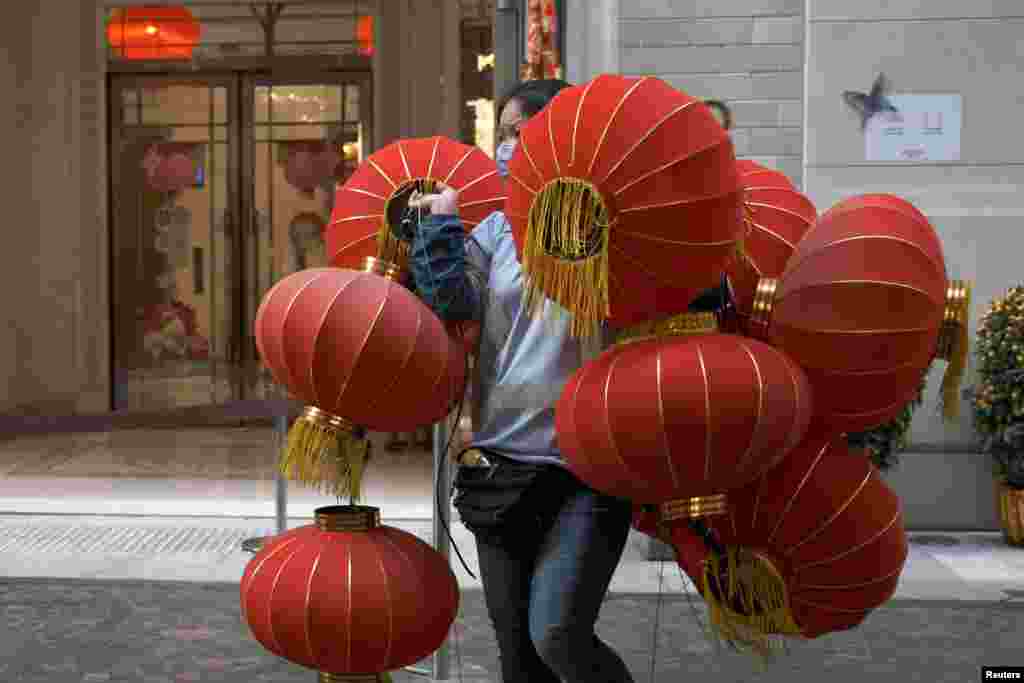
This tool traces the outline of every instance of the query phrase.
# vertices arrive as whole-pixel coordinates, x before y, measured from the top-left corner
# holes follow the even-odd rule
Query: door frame
[[[115,411],[118,373],[117,350],[116,284],[120,181],[125,170],[119,152],[124,127],[121,90],[144,83],[190,83],[226,87],[228,118],[227,126],[228,166],[225,210],[232,247],[231,295],[234,318],[232,336],[228,343],[227,362],[243,371],[233,373],[232,390],[234,397],[227,402],[247,400],[247,372],[256,360],[248,332],[254,311],[248,311],[247,282],[247,254],[251,246],[253,222],[255,218],[254,179],[254,98],[256,85],[287,85],[360,83],[360,114],[366,136],[364,156],[372,151],[373,129],[373,76],[366,58],[327,60],[317,58],[299,57],[239,61],[230,65],[236,68],[197,71],[184,65],[126,64],[118,64],[107,73],[108,155],[108,270],[110,337],[109,354],[110,380],[109,407]],[[226,404],[210,404],[212,410]]]

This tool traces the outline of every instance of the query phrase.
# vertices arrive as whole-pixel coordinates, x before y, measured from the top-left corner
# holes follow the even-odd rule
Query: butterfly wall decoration
[[[890,91],[890,83],[884,74],[880,73],[873,83],[869,93],[865,93],[854,91],[845,91],[841,94],[845,102],[861,116],[861,131],[865,130],[870,119],[877,114],[887,112],[899,113],[886,94]]]

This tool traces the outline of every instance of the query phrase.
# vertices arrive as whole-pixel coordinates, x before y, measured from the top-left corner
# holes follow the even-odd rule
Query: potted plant
[[[973,407],[973,425],[980,439],[981,450],[993,457],[999,513],[1007,543],[1024,546],[1024,285],[1019,285],[1008,290],[1004,296],[993,300],[980,322],[977,334],[978,384],[965,392]]]
[[[923,394],[926,383],[924,378],[915,398],[906,405],[901,413],[890,421],[870,430],[847,434],[847,441],[851,448],[864,450],[871,461],[883,472],[892,469],[898,462],[898,454],[905,449],[914,411],[923,401]]]

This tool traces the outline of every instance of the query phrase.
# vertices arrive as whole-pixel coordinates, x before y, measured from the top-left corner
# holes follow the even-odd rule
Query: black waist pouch
[[[453,503],[464,525],[477,536],[493,542],[509,542],[517,538],[535,537],[535,532],[541,529],[549,515],[560,505],[562,496],[556,495],[572,477],[558,465],[522,463],[485,450],[484,454],[491,464],[487,465],[460,465],[454,478],[455,495]]]

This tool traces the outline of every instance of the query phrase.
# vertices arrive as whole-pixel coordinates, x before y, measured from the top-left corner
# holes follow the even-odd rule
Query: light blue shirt
[[[532,316],[523,303],[524,279],[510,225],[503,213],[497,211],[479,224],[466,242],[467,274],[478,297],[477,317],[483,322],[473,376],[473,400],[474,446],[490,449],[509,458],[527,462],[564,464],[558,451],[555,429],[555,407],[568,380],[588,360],[608,344],[610,336],[606,331],[599,339],[588,342],[570,336],[571,315],[551,301],[545,301],[542,315]]]

